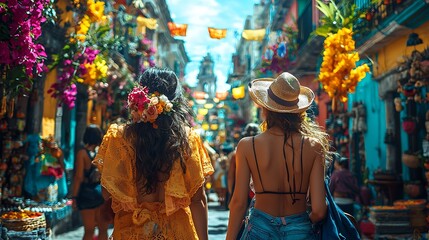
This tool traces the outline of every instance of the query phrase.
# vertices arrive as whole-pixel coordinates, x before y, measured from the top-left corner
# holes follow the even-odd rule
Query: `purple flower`
[[[142,39],[142,44],[147,45],[151,45],[152,43],[153,42],[149,39],[147,38],[143,38],[145,39]]]
[[[86,56],[86,58],[89,63],[93,63],[93,62],[95,59],[97,55],[100,51],[95,49],[93,49],[89,47],[87,48],[86,48],[84,53]]]

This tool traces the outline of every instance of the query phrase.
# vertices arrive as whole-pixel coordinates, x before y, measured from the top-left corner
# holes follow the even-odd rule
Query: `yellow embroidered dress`
[[[213,168],[207,153],[198,134],[192,129],[189,134],[189,141],[192,152],[191,158],[185,160],[186,168],[186,174],[182,170],[179,161],[174,162],[170,177],[164,184],[165,196],[164,202],[147,202],[137,203],[137,197],[135,163],[135,154],[133,148],[123,136],[123,128],[113,123],[104,137],[94,162],[102,172],[101,184],[112,195],[112,208],[115,213],[113,239],[134,239],[138,240],[149,239],[180,239],[187,240],[198,239],[189,206],[192,197],[205,181],[205,177],[213,173]]]

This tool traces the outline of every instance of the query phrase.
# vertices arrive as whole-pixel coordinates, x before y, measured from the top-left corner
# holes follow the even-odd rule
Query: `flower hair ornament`
[[[173,105],[165,95],[157,92],[149,93],[147,87],[137,86],[128,94],[128,107],[130,111],[132,122],[136,123],[145,122],[143,123],[151,122],[154,129],[158,128],[158,126],[155,122],[160,114],[168,114],[174,112]]]

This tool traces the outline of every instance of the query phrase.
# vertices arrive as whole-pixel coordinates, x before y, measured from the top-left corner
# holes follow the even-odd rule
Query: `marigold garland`
[[[323,88],[334,101],[339,100],[342,102],[346,102],[348,98],[346,94],[354,92],[358,82],[361,81],[370,70],[367,64],[356,67],[356,62],[359,61],[359,55],[355,50],[355,42],[352,37],[353,31],[347,28],[341,28],[338,32],[327,37],[324,42],[323,62],[320,69],[319,80],[322,84]]]

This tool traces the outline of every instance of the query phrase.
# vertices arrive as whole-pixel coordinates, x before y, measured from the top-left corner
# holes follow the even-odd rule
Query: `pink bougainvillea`
[[[47,56],[43,45],[37,42],[42,33],[41,24],[45,22],[44,9],[51,4],[50,0],[0,0],[0,11],[1,15],[0,28],[0,63],[6,71],[7,79],[10,81],[15,80],[22,81],[27,81],[32,79],[46,70],[44,62]],[[21,85],[26,85],[24,82]]]

